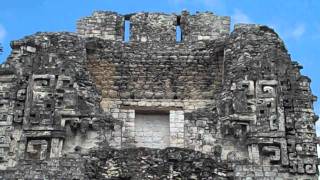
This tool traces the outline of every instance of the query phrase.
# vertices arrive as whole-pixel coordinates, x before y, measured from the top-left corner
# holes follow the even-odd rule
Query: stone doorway
[[[169,113],[136,113],[135,118],[135,136],[136,146],[141,147],[157,148],[162,149],[168,147],[170,144],[170,128]]]

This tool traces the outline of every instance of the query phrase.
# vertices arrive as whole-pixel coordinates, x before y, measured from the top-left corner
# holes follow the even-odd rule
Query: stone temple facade
[[[217,16],[210,12],[191,14],[185,11],[180,14],[148,13],[138,13],[123,15],[113,12],[97,11],[91,16],[80,19],[77,23],[77,32],[39,33],[11,42],[12,53],[0,68],[0,179],[108,179],[112,180],[179,179],[184,180],[239,179],[318,179],[317,143],[320,142],[315,133],[315,123],[319,117],[313,112],[313,102],[317,100],[310,90],[310,79],[300,74],[301,65],[291,59],[282,40],[272,29],[262,25],[240,24],[235,25],[233,32],[230,32],[230,18]],[[129,41],[124,41],[126,33],[131,35]],[[176,34],[180,27],[181,40]]]

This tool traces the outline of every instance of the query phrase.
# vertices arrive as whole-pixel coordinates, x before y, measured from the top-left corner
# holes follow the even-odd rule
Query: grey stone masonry
[[[182,33],[182,38],[184,41],[215,40],[221,38],[227,37],[229,35],[230,29],[230,17],[224,16],[217,16],[210,12],[202,13],[198,13],[194,15],[190,15],[188,11],[183,11],[181,15],[180,22],[181,29]]]
[[[96,37],[108,40],[121,41],[124,39],[124,17],[117,14],[118,13],[111,12],[97,11],[93,13],[93,16],[87,17],[82,19],[77,22],[77,28],[78,34],[79,34],[86,37]]]
[[[315,124],[319,117],[314,113],[313,103],[318,99],[312,93],[310,87],[311,80],[300,73],[301,65],[292,60],[282,40],[274,30],[266,26],[250,24],[236,24],[234,30],[230,32],[230,18],[216,15],[210,12],[201,12],[194,14],[184,11],[179,14],[151,13],[143,12],[123,15],[108,11],[97,11],[90,16],[80,19],[77,24],[77,32],[38,33],[11,42],[12,51],[6,62],[0,66],[0,179],[106,179],[110,180],[195,179],[217,179],[221,180],[240,179],[285,179],[318,179],[318,166],[320,162],[317,155],[317,146],[320,142],[320,138],[316,136]],[[129,41],[125,41],[125,24],[130,24]],[[182,40],[177,43],[175,34],[180,25]]]
[[[169,127],[171,123],[169,123],[169,115],[167,114],[136,114],[135,118],[135,122],[134,127],[135,125],[135,141],[137,142],[137,146],[140,147],[146,147],[162,149],[167,147],[170,146],[170,141],[169,137],[171,132]]]
[[[130,28],[131,34],[130,41],[137,41],[141,42],[152,41],[158,41],[175,42],[176,40],[176,32],[177,20],[177,16],[173,14],[169,15],[170,14],[150,13],[137,13],[130,17],[130,21],[131,25]]]
[[[230,17],[217,16],[210,12],[198,13],[194,15],[190,15],[187,11],[183,11],[181,15],[158,13],[148,13],[144,12],[125,15],[120,15],[113,12],[95,11],[92,16],[83,18],[77,22],[77,30],[80,35],[87,37],[98,37],[106,40],[123,41],[125,34],[125,20],[129,21],[130,27],[129,26],[130,41],[145,42],[157,42],[176,43],[176,32],[177,26],[181,26],[181,39],[186,42],[204,40],[214,40],[227,37],[230,30]]]

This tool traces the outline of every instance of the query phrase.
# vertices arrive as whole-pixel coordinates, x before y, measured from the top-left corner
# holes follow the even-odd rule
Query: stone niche
[[[170,144],[170,129],[169,112],[163,112],[140,111],[136,112],[134,123],[135,123],[135,137],[136,145],[139,147],[162,148],[161,149],[169,146]]]
[[[26,159],[35,160],[43,160],[47,158],[48,158],[49,152],[48,148],[49,146],[48,140],[42,139],[31,139],[29,140],[28,141],[26,151]]]
[[[148,102],[139,101],[140,106],[124,106],[117,108],[112,108],[111,111],[113,117],[123,122],[123,127],[118,131],[122,131],[114,134],[118,134],[121,136],[119,138],[115,138],[115,141],[121,140],[121,145],[117,148],[132,147],[141,147],[156,148],[163,149],[167,147],[184,147],[185,129],[185,125],[184,116],[185,110],[181,108],[174,107],[169,105],[165,106],[165,103],[162,103],[164,106],[160,106],[161,102],[152,102],[152,103],[147,100]],[[126,104],[130,104],[130,102],[126,102]],[[114,144],[118,144],[117,142],[114,142]],[[150,106],[155,105],[157,106]]]

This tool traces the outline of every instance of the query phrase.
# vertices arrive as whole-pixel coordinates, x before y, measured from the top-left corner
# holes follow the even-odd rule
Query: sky
[[[198,12],[211,11],[218,15],[227,16],[231,16],[232,24],[239,23],[249,23],[262,24],[274,28],[284,41],[292,59],[299,62],[304,68],[301,74],[309,76],[312,80],[311,87],[314,94],[319,97],[319,102],[315,103],[315,110],[318,115],[320,114],[320,14],[320,0],[219,0],[3,0],[0,4],[0,43],[4,46],[4,51],[0,56],[0,63],[4,62],[11,50],[9,45],[11,40],[15,40],[23,38],[24,36],[33,34],[37,32],[53,32],[64,31],[75,32],[76,26],[76,20],[82,17],[89,16],[94,10],[104,10],[115,11],[122,14],[145,11],[150,12],[156,12],[179,13],[183,10],[187,10],[193,13]],[[320,121],[317,128],[320,135]]]

